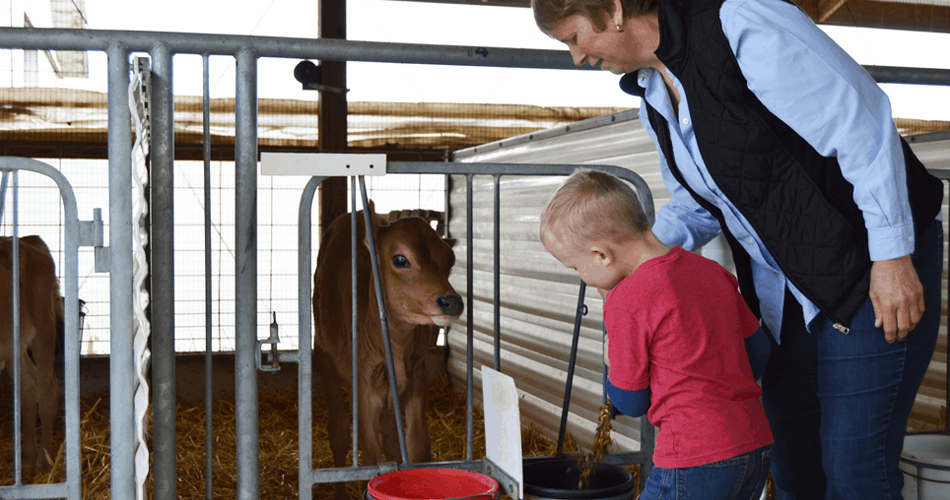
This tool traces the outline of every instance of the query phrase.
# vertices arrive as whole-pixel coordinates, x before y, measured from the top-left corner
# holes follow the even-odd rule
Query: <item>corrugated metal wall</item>
[[[514,377],[520,394],[522,418],[556,437],[559,427],[579,280],[545,252],[537,236],[539,213],[563,178],[501,177],[501,316],[502,372]],[[657,209],[669,201],[669,194],[662,182],[656,149],[637,118],[635,109],[456,152],[452,161],[465,162],[589,164],[614,165],[634,170],[650,185]],[[492,366],[494,325],[492,275],[494,261],[492,252],[493,178],[485,176],[473,178],[474,222],[473,226],[474,284],[473,329],[475,333],[475,397],[481,400],[480,365]],[[595,292],[584,301],[590,310],[582,325],[568,430],[583,447],[592,442],[602,395],[601,360],[602,300]],[[915,407],[912,422],[936,422],[946,399],[947,334],[944,320],[936,354]],[[449,194],[449,234],[459,240],[455,248],[458,259],[451,278],[456,289],[464,292],[466,283],[465,215],[466,187],[465,178],[451,179]],[[451,327],[447,336],[450,352],[448,371],[458,387],[465,388],[466,323],[464,319]],[[913,142],[913,146],[928,167],[950,169],[950,137],[937,136],[937,141]],[[614,426],[614,437],[621,450],[639,450],[639,426],[636,420],[620,416]],[[704,248],[702,254],[732,269],[730,252],[720,236]],[[949,219],[945,204],[943,220]]]

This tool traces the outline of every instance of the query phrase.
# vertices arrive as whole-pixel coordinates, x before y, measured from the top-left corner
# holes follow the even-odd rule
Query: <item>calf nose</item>
[[[436,301],[443,313],[448,316],[459,316],[463,310],[463,303],[461,297],[457,295],[449,295],[451,296],[438,297]]]

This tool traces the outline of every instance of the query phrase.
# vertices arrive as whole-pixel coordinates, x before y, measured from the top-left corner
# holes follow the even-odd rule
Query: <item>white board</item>
[[[519,398],[513,379],[486,366],[482,366],[485,434],[487,457],[518,482],[519,487],[518,498],[524,498],[520,413],[518,405]]]

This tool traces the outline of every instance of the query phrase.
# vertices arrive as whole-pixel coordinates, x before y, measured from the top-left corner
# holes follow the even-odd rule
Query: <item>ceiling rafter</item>
[[[865,0],[793,0],[818,24],[936,32],[943,33],[950,33],[950,6],[929,4],[924,0],[905,0],[891,1]],[[409,0],[418,2],[517,7],[524,8],[530,7],[530,0]],[[930,0],[940,3],[946,3],[939,0]]]

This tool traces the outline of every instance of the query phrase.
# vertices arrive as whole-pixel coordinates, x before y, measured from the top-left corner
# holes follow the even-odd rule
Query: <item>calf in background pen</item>
[[[444,326],[456,320],[464,309],[462,301],[447,279],[456,259],[453,250],[424,219],[415,216],[392,221],[374,213],[372,201],[369,205],[377,252],[400,401],[405,417],[408,458],[413,464],[432,460],[426,418],[427,372],[425,362],[433,325]],[[349,414],[342,389],[352,385],[352,340],[351,241],[350,214],[345,214],[331,223],[321,241],[314,283],[313,309],[315,330],[314,369],[318,372],[328,408],[327,429],[336,467],[344,467],[349,445]],[[389,461],[401,461],[382,332],[362,211],[357,214],[358,390],[358,428],[364,466],[382,462],[382,452]],[[343,483],[337,483],[336,498],[343,498],[345,494]]]
[[[54,365],[57,332],[62,328],[64,315],[62,302],[52,256],[45,242],[38,235],[20,238],[19,250],[20,268],[20,346],[22,438],[22,461],[26,474],[32,473],[34,465],[43,466],[50,465],[45,455],[52,454],[51,445],[53,421],[58,411],[60,392]],[[7,369],[12,379],[13,361],[12,264],[12,238],[0,237],[0,373]],[[37,409],[42,424],[41,451],[37,451],[36,432]]]

